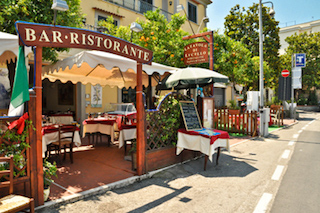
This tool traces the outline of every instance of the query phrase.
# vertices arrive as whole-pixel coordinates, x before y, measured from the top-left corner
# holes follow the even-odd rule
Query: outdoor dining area
[[[48,199],[53,200],[131,177],[135,175],[139,175],[180,162],[191,159],[202,153],[206,156],[204,170],[207,160],[213,161],[212,155],[218,150],[217,163],[221,148],[229,149],[229,134],[222,131],[206,130],[199,118],[198,111],[195,107],[183,114],[176,111],[180,101],[188,101],[194,104],[191,97],[187,94],[169,91],[176,89],[193,89],[207,85],[211,88],[215,82],[228,83],[228,77],[211,70],[199,68],[191,68],[179,69],[155,63],[150,64],[146,52],[146,57],[133,60],[116,54],[98,51],[81,51],[75,55],[43,67],[36,63],[36,69],[41,70],[41,75],[35,76],[36,82],[33,89],[38,96],[31,96],[29,103],[29,115],[35,126],[37,133],[31,134],[30,141],[31,149],[27,152],[33,163],[28,165],[29,171],[41,168],[44,159],[57,166],[57,176],[52,175],[51,191]],[[146,108],[146,102],[150,101],[153,95],[152,91],[160,82],[170,88],[152,111]],[[119,94],[121,90],[131,88],[135,88],[135,103],[124,103]],[[175,79],[175,73],[183,73],[192,72],[204,75],[197,77],[185,74],[179,75],[188,79],[181,78]],[[38,182],[33,181],[38,178],[26,173],[34,184],[33,192],[41,187]],[[195,136],[199,141],[200,147],[193,147],[191,142]],[[209,119],[213,125],[214,106],[212,104]],[[187,128],[188,124],[196,119],[196,128]],[[106,98],[113,107],[104,107]],[[106,88],[105,97],[101,93],[102,89],[96,85]],[[192,117],[188,116],[188,112],[193,112]],[[147,92],[143,91],[143,86],[147,88]]]

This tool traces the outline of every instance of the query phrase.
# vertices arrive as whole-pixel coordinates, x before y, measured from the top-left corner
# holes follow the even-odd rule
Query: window
[[[104,21],[108,20],[107,19],[107,17],[99,15],[98,16],[97,20],[98,18],[98,22],[103,20]],[[116,20],[113,16],[114,20],[113,24],[116,26],[120,25],[119,24],[118,20]]]
[[[189,2],[188,3],[188,19],[196,23],[197,23],[197,6]]]

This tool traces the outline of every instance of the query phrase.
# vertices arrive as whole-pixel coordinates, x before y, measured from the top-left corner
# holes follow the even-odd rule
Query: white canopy
[[[75,83],[80,82],[84,84],[90,83],[94,85],[99,84],[102,86],[108,85],[112,87],[117,86],[120,88],[125,87],[136,87],[136,76],[137,62],[133,60],[110,53],[99,51],[83,51],[75,55],[64,59],[54,64],[43,67],[42,78],[47,78],[52,82],[59,80],[64,83],[70,81],[75,84]],[[143,65],[143,85],[148,86],[148,75],[151,75],[156,72],[162,76],[170,73],[177,68],[162,65],[154,62],[150,65]],[[152,84],[154,87],[157,83],[153,78]]]
[[[217,72],[203,68],[189,67],[185,68],[181,68],[176,70],[173,74],[168,77],[165,83],[167,87],[188,86],[205,84],[214,83],[227,83],[229,82],[228,77]]]
[[[19,50],[19,40],[17,35],[7,34],[9,33],[0,32],[0,64],[6,63],[7,60],[13,59],[16,57],[17,57]],[[25,55],[27,55],[31,52],[31,48],[30,47],[26,47],[28,48],[25,48]]]

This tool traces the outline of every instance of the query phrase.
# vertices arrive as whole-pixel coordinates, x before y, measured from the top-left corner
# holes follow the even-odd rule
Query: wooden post
[[[42,150],[42,137],[41,133],[42,125],[42,82],[41,78],[42,66],[42,47],[36,47],[36,62],[35,67],[36,71],[35,82],[35,96],[30,96],[29,107],[29,114],[34,126],[36,129],[36,131],[31,131],[30,138],[30,147],[31,145],[30,154],[31,176],[31,194],[35,201],[36,206],[42,205],[44,204],[43,189],[44,188],[43,183],[43,173]]]
[[[142,87],[142,65],[141,63],[137,63],[137,80],[136,95],[137,115],[137,175],[141,175],[146,173],[146,141],[145,120],[145,112],[143,100]]]

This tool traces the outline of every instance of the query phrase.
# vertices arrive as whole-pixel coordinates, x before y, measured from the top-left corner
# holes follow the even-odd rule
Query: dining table
[[[54,124],[70,124],[74,122],[74,119],[72,114],[53,114],[48,116],[49,120],[49,122],[53,123]]]
[[[176,147],[176,155],[178,155],[185,149],[193,150],[195,151],[199,151],[205,155],[205,161],[204,170],[206,170],[206,166],[208,158],[212,163],[212,156],[218,149],[216,161],[216,164],[218,164],[218,159],[220,154],[221,148],[225,148],[228,151],[230,151],[229,138],[230,138],[228,132],[223,131],[214,129],[203,128],[199,130],[193,130],[189,131],[185,129],[178,129],[178,138]]]
[[[42,136],[42,150],[43,156],[47,150],[47,145],[51,144],[51,143],[59,140],[59,125],[55,124],[53,125],[46,125],[42,127],[42,132],[41,130]],[[80,130],[77,126],[76,129],[74,136],[74,145],[78,147],[81,146]],[[70,125],[61,125],[61,130],[65,133],[62,133],[61,137],[71,136],[72,134],[72,132],[68,132],[69,129],[74,128]]]
[[[89,118],[84,120],[83,123],[83,138],[87,135],[85,134],[99,133],[103,134],[110,135],[110,138],[111,142],[114,142],[114,137],[115,129],[118,129],[117,119],[101,117],[102,118]]]
[[[123,145],[124,147],[125,153],[126,155],[127,146],[127,142],[136,139],[136,124],[122,124],[119,129],[119,147],[120,149]]]

